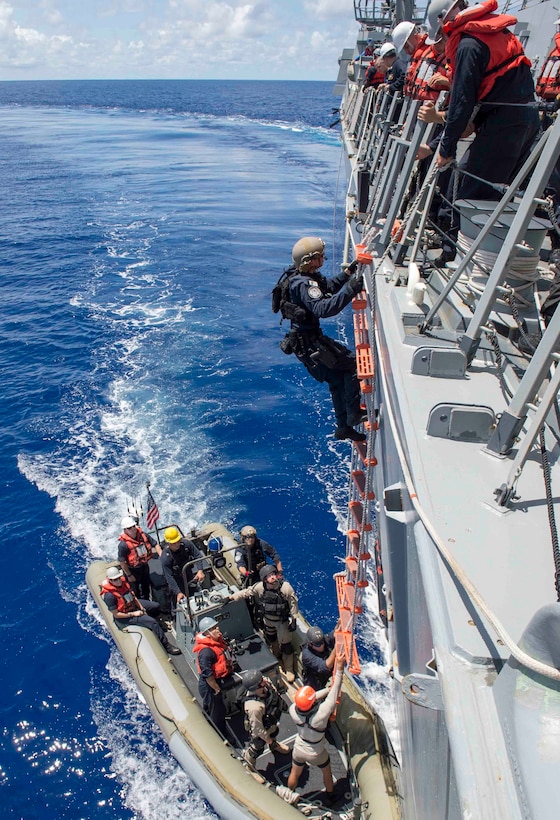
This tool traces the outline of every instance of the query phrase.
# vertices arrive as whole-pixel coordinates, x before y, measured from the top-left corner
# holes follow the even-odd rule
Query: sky
[[[358,26],[354,19],[352,0],[0,0],[0,80],[81,79],[281,79],[335,80],[337,71],[337,61],[344,47],[355,45]]]

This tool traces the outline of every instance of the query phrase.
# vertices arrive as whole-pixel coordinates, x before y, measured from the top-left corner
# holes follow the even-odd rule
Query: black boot
[[[453,261],[455,258],[456,254],[455,250],[443,249],[441,255],[434,259],[432,263],[435,267],[440,268],[445,267],[446,263]]]
[[[365,441],[367,437],[362,433],[358,432],[351,427],[348,426],[344,427],[337,427],[335,431],[334,436],[337,440],[350,440],[358,442]]]

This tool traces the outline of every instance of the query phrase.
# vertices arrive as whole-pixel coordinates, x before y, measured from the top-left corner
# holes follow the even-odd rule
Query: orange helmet
[[[300,711],[307,712],[313,707],[316,701],[316,691],[310,686],[307,685],[300,688],[296,693],[294,699],[295,705]]]

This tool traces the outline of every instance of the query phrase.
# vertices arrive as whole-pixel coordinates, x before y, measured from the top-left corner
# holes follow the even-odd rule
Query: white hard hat
[[[407,21],[403,21],[396,26],[391,35],[396,52],[401,52],[403,49],[406,42],[415,29],[415,24]]]
[[[121,521],[121,525],[123,529],[134,527],[135,527],[137,523],[135,519],[131,516],[125,516]]]
[[[429,42],[434,42],[446,16],[456,5],[462,2],[462,0],[431,0],[430,4],[427,11],[428,33],[428,38]]]
[[[121,567],[112,566],[107,569],[106,576],[109,580],[115,580],[125,575]]]
[[[383,58],[392,54],[396,54],[396,49],[394,44],[390,42],[386,42],[381,46],[380,51],[380,57]]]

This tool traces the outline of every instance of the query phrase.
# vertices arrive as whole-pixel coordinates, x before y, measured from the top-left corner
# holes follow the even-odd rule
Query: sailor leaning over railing
[[[509,183],[528,155],[538,133],[540,125],[538,113],[534,105],[534,89],[530,60],[526,57],[521,42],[508,30],[518,22],[514,16],[494,13],[497,8],[497,0],[487,0],[472,8],[466,8],[465,0],[432,0],[428,9],[429,33],[431,40],[445,42],[445,53],[453,75],[449,104],[436,160],[440,171],[454,161],[459,140],[472,120],[475,137],[461,161],[458,170],[467,172],[460,175],[458,186],[451,182],[447,192],[447,202],[440,210],[438,218],[441,227],[450,226],[437,263],[441,266],[455,257],[455,246],[458,233],[458,215],[450,203],[456,199],[499,199],[498,193],[489,183]]]

